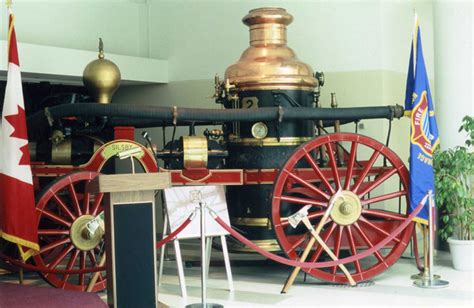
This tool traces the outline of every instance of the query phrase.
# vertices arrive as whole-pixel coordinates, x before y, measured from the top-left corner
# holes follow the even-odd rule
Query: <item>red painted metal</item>
[[[331,247],[336,255],[344,253],[355,256],[387,239],[401,223],[406,220],[407,215],[390,211],[384,201],[401,197],[405,199],[407,204],[408,171],[398,156],[382,144],[371,138],[355,134],[343,133],[336,133],[317,138],[299,147],[289,158],[275,181],[272,205],[272,220],[275,232],[280,245],[289,258],[298,260],[298,253],[306,247],[308,233],[304,228],[292,229],[287,220],[288,212],[294,213],[305,204],[313,204],[308,216],[314,226],[318,225],[330,198],[339,187],[352,192],[359,196],[363,207],[362,214],[356,222],[347,226],[339,225],[329,219],[321,232],[322,239]],[[414,224],[410,223],[402,232],[381,249],[361,261],[357,260],[347,265],[354,279],[360,281],[370,279],[383,271],[398,260],[408,244]],[[324,269],[303,269],[314,277],[332,282],[347,283],[347,278],[335,267]],[[385,193],[377,187],[395,178],[402,182],[402,189]],[[321,262],[320,258],[328,257],[320,245],[316,244],[307,260],[311,262]],[[350,148],[340,161],[335,152],[338,146],[349,146]],[[308,172],[303,178],[300,173],[305,163],[311,167]],[[369,206],[376,205],[378,209],[370,209]],[[359,160],[360,157],[370,157],[366,160]],[[323,160],[326,167],[320,166]]]
[[[169,170],[160,168],[160,172],[170,172],[173,186],[190,185],[250,185],[273,184],[278,174],[279,170],[275,169],[199,169],[177,170]],[[298,168],[293,170],[292,175],[310,183],[318,182],[323,180],[328,181],[333,179],[333,171],[329,168],[321,168],[319,171],[324,177],[319,177],[312,168]],[[368,175],[374,176],[383,172],[388,168],[385,167],[374,167],[369,170]],[[363,171],[363,166],[353,167],[353,178],[358,178]],[[337,172],[339,177],[344,178],[347,171],[345,167],[340,167]],[[311,193],[309,188],[307,193]]]
[[[130,140],[135,140],[135,127],[125,126],[117,126],[115,127],[114,128],[114,139],[117,140],[123,139]]]
[[[275,169],[218,169],[160,170],[160,172],[171,172],[172,185],[247,185],[276,184],[273,202],[273,221],[280,245],[290,258],[297,259],[297,253],[307,242],[308,234],[285,234],[290,227],[288,221],[275,212],[280,209],[280,203],[291,204],[295,212],[303,204],[313,204],[315,210],[308,215],[315,226],[324,213],[327,202],[339,187],[356,192],[362,199],[364,221],[352,226],[339,226],[329,220],[322,232],[323,239],[334,249],[337,256],[343,250],[347,250],[353,255],[380,242],[404,220],[407,216],[387,211],[368,209],[365,205],[401,197],[406,198],[408,172],[397,156],[375,140],[355,134],[333,134],[316,139],[300,147],[289,159],[282,171]],[[77,178],[74,171],[83,171],[90,174],[100,171],[110,157],[105,152],[109,150],[119,150],[120,144],[124,142],[141,147],[145,154],[138,160],[146,172],[158,172],[158,168],[151,152],[142,145],[133,141],[119,139],[108,143],[99,148],[87,163],[79,166],[59,165],[48,165],[36,161],[32,167],[35,178],[68,175],[54,182],[52,186],[41,195],[37,206],[38,214],[38,225],[43,224],[39,234],[43,242],[42,252],[33,259],[38,265],[66,269],[83,269],[97,264],[95,249],[87,252],[77,250],[68,239],[72,223],[79,215],[90,214],[95,216],[102,211],[102,194],[92,195],[82,190],[83,185],[77,183],[86,180]],[[379,262],[368,267],[357,259],[354,263],[353,275],[357,282],[374,276],[396,261],[408,242],[410,225],[402,234],[385,246],[391,251],[387,254],[374,253]],[[55,287],[77,290],[85,290],[88,276],[81,274],[44,274],[45,279]],[[335,282],[346,282],[345,278],[335,266],[329,269],[316,269],[306,270],[313,276]],[[382,195],[373,194],[373,190],[394,176],[399,176],[403,184],[402,190]],[[339,142],[350,142],[350,151],[346,151],[341,162],[335,153]],[[133,138],[134,131],[129,128],[119,128],[115,130],[115,137]],[[315,245],[313,254],[309,257],[310,262],[317,262],[320,257],[326,255],[319,245]],[[315,154],[318,147],[323,147],[327,162],[326,166],[321,166]],[[365,147],[373,151],[369,159],[360,159],[359,149]],[[105,288],[105,277],[101,275],[94,288],[95,292]],[[382,156],[390,163],[383,165],[377,164]],[[376,178],[368,181],[368,177]]]
[[[134,141],[123,139],[117,139],[103,145],[96,151],[88,162],[84,164],[76,166],[70,165],[49,165],[39,162],[34,162],[32,165],[32,173],[35,178],[44,177],[57,177],[77,171],[91,171],[100,172],[100,171],[108,160],[112,157],[111,154],[120,152],[122,150],[126,150],[126,147],[135,146],[141,148],[144,154],[143,156],[136,158],[145,171],[146,172],[158,172],[158,167],[151,151],[149,150],[141,144]]]
[[[100,173],[84,171],[69,174],[59,178],[43,190],[36,205],[39,236],[41,251],[33,257],[35,264],[41,267],[45,267],[51,270],[60,270],[64,269],[71,270],[79,269],[81,270],[99,267],[96,255],[99,251],[99,247],[86,251],[82,251],[75,247],[71,241],[70,230],[74,221],[82,215],[89,215],[96,216],[103,212],[103,194],[96,194],[85,192],[86,185]],[[56,288],[81,291],[86,291],[88,281],[84,273],[77,274],[41,273],[45,280]],[[106,279],[102,272],[93,288],[94,292],[100,291],[106,288]]]

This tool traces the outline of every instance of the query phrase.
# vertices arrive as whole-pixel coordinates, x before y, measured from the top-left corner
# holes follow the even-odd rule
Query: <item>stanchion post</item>
[[[201,301],[202,307],[206,307],[207,306],[206,299],[206,290],[207,286],[206,275],[206,242],[205,221],[205,217],[204,206],[203,201],[199,202],[200,208],[200,216],[201,224],[200,228],[201,234]]]
[[[434,258],[433,260],[434,252],[434,239],[433,235],[434,227],[433,213],[434,209],[434,200],[432,191],[431,190],[428,192],[429,196],[429,225],[428,223],[429,231],[429,237],[428,235],[429,243],[429,250],[428,254],[429,260],[429,265],[428,270],[429,278],[430,282],[433,281],[433,274]]]
[[[414,280],[414,285],[418,287],[425,288],[443,288],[448,286],[450,282],[443,280],[439,279],[435,279],[433,272],[434,262],[434,239],[433,235],[434,227],[433,212],[434,214],[435,206],[434,199],[432,190],[429,190],[428,193],[429,216],[428,227],[428,249],[424,249],[425,253],[425,267],[423,275],[418,279]]]
[[[200,218],[201,226],[200,224],[201,247],[201,303],[197,303],[188,305],[185,306],[188,308],[208,307],[211,308],[223,308],[223,306],[219,304],[211,303],[207,303],[206,294],[207,285],[206,276],[206,271],[207,273],[206,266],[206,243],[205,214],[206,204],[202,200],[200,193],[193,197],[198,198],[200,210]]]

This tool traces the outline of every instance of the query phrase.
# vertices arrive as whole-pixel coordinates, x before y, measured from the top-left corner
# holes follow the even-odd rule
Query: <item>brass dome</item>
[[[318,83],[314,76],[312,68],[308,65],[298,60],[293,50],[286,45],[286,26],[292,22],[293,18],[285,9],[279,8],[259,8],[250,11],[243,19],[243,23],[250,27],[250,45],[243,53],[239,61],[228,68],[225,73],[225,77],[240,90],[279,89],[289,89],[314,90]]]
[[[85,68],[83,74],[83,82],[88,91],[97,102],[104,104],[110,103],[113,95],[120,85],[121,77],[120,71],[116,64],[111,61],[104,58],[103,45],[101,38],[99,44],[99,55],[97,59],[89,63]]]

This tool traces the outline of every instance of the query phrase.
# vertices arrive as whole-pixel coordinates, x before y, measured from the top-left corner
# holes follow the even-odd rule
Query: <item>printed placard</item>
[[[200,238],[200,207],[199,202],[205,204],[210,208],[230,226],[230,223],[225,196],[224,186],[184,186],[182,187],[173,187],[164,190],[165,196],[166,206],[171,233],[178,228],[189,216],[192,212],[196,211],[196,216],[193,220],[182,232],[177,235],[177,239],[196,238]],[[205,230],[206,236],[214,236],[227,235],[228,233],[218,224],[214,220],[207,210],[205,210]]]

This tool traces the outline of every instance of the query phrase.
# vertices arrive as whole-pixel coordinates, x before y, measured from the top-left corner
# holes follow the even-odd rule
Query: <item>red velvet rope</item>
[[[332,267],[362,259],[372,254],[380,249],[395,238],[397,235],[411,223],[413,219],[421,210],[425,204],[428,197],[428,195],[426,195],[404,222],[399,225],[389,236],[371,248],[359,254],[334,261],[329,261],[316,263],[308,262],[301,262],[288,259],[269,252],[261,248],[233,229],[214,213],[213,214],[214,218],[219,225],[231,234],[231,235],[244,244],[267,258],[280,263],[294,267],[309,268],[307,269],[316,268],[321,268]]]
[[[418,251],[418,244],[416,232],[416,226],[413,230],[413,249],[415,257],[416,264],[419,271],[422,272],[424,271],[424,266],[421,265],[421,262],[420,257]]]
[[[190,224],[192,220],[190,216],[189,218],[185,220],[181,226],[177,228],[174,232],[171,233],[167,236],[158,242],[156,244],[156,249],[160,249],[159,248],[173,239],[184,229]]]

